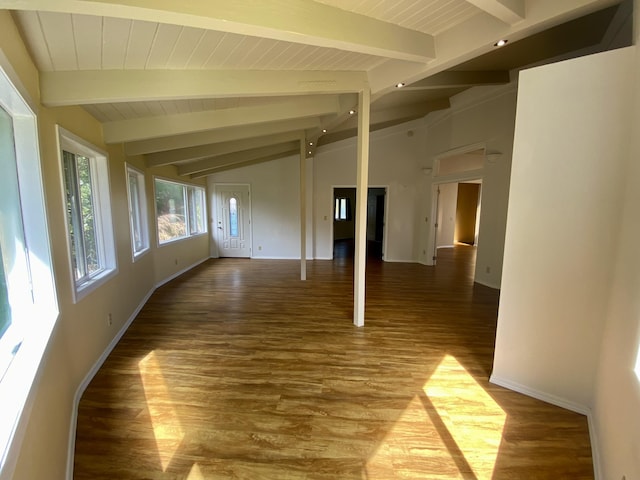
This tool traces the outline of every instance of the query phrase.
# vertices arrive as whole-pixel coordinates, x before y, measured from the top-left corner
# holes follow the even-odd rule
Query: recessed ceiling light
[[[327,129],[323,129],[322,131],[323,133],[327,133]]]
[[[399,82],[401,83],[398,83],[394,86],[397,88],[401,88],[405,86],[406,84],[403,82]]]
[[[507,44],[508,40],[506,39],[501,39],[495,43],[494,46],[499,47],[501,47]]]
[[[310,151],[307,153],[310,155],[313,153]]]
[[[312,146],[313,146],[313,142],[309,142],[309,145]]]
[[[354,110],[350,110],[349,113],[351,115],[355,114],[357,112]]]

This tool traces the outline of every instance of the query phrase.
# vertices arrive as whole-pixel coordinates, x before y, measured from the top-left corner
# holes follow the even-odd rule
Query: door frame
[[[252,231],[253,227],[252,214],[252,206],[251,183],[246,183],[230,182],[228,183],[221,182],[213,184],[213,191],[211,199],[212,214],[211,217],[211,225],[210,225],[212,234],[210,239],[212,244],[211,253],[211,258],[219,258],[218,239],[217,217],[218,213],[218,186],[231,187],[236,186],[243,187],[247,187],[249,192],[247,218],[248,216],[248,230],[249,258],[253,258],[253,236]]]
[[[488,158],[487,149],[485,143],[478,143],[449,150],[437,155],[433,159],[433,174],[431,182],[431,196],[430,219],[428,233],[428,241],[429,253],[426,264],[435,266],[437,263],[437,255],[436,226],[438,211],[438,187],[443,184],[454,183],[462,183],[479,179],[484,187],[484,172]],[[440,161],[445,158],[462,154],[480,149],[484,150],[484,155],[485,159],[483,168],[457,173],[439,176],[438,173]],[[481,186],[479,203],[482,207],[485,189]],[[480,233],[481,223],[481,219],[477,219],[478,231]],[[480,236],[478,232],[478,238],[477,244],[480,244]]]
[[[387,221],[389,205],[389,185],[376,185],[367,185],[367,193],[369,189],[384,189],[385,193],[383,227],[382,256],[384,262],[387,257],[387,236],[388,232],[387,227],[388,222]],[[330,258],[334,259],[334,239],[335,189],[348,188],[352,188],[357,190],[357,186],[353,184],[339,184],[330,186],[331,209],[330,236]]]

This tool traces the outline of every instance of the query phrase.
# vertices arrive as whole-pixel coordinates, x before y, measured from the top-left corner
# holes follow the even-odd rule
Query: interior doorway
[[[469,180],[470,181],[444,183],[436,186],[437,202],[437,210],[436,214],[437,224],[435,243],[436,249],[445,248],[450,248],[458,244],[465,244],[471,246],[476,246],[478,242],[479,223],[481,206],[481,179]]]
[[[355,238],[356,187],[335,187],[333,193],[334,214],[333,223],[333,258],[354,258]],[[367,226],[366,230],[367,242],[367,258],[383,260],[384,256],[384,236],[386,193],[386,187],[369,187],[367,197]]]

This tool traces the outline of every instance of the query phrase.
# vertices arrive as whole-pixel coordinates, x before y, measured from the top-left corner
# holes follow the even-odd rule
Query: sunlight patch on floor
[[[455,462],[447,453],[447,449],[423,404],[419,395],[415,395],[380,443],[376,451],[367,461],[365,470],[367,480],[395,478],[424,478],[425,472],[436,471],[446,474],[448,478],[462,478]]]
[[[506,417],[506,413],[453,356],[447,355],[443,359],[436,370],[424,386],[423,390],[433,405],[464,459],[478,479],[491,479],[493,474],[502,438]]]
[[[155,439],[163,470],[166,470],[184,437],[184,432],[171,399],[168,388],[155,352],[153,350],[144,358],[138,364],[146,399],[147,405],[150,415]],[[196,479],[202,477],[192,477]]]
[[[205,480],[205,478],[200,469],[198,465],[198,463],[194,463],[186,479],[187,480]]]

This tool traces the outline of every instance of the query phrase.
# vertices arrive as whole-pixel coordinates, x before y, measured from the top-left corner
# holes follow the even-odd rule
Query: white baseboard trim
[[[490,288],[500,290],[500,285],[494,284],[494,283],[476,279],[474,279],[474,282]]]
[[[590,415],[590,409],[585,406],[557,396],[543,392],[492,374],[490,377],[489,381],[494,384],[537,399],[566,409],[586,416]]]
[[[492,374],[489,380],[494,384],[537,399],[586,416],[587,418],[592,454],[592,459],[594,470],[594,476],[595,480],[602,480],[601,468],[601,464],[596,430],[591,409],[588,407],[545,392],[540,391],[512,381],[500,377]]]
[[[194,268],[205,262],[210,259],[210,257],[206,257],[181,270],[166,278],[161,281],[157,284],[156,283],[155,289],[156,289],[171,281],[176,278]]]
[[[70,429],[67,462],[67,480],[73,480],[73,472],[78,410],[81,398],[89,384],[132,323],[151,296],[159,287],[165,284],[208,260],[209,256],[172,275],[159,283],[149,291],[117,333],[86,375],[78,387],[74,396],[71,415]]]
[[[594,470],[594,480],[600,480],[604,478],[602,474],[602,465],[601,461],[599,444],[596,426],[591,409],[587,415],[587,416],[590,439],[592,454],[592,459]]]
[[[408,263],[406,264],[415,263],[419,263],[415,260],[411,259],[397,259],[383,258],[384,263],[385,262],[392,263]]]
[[[141,310],[155,291],[153,287],[143,299],[129,318],[121,328],[86,375],[76,391],[73,401],[71,416],[71,421],[67,467],[67,480],[73,480],[73,473],[77,419],[79,403],[84,392],[111,352],[115,347]]]

